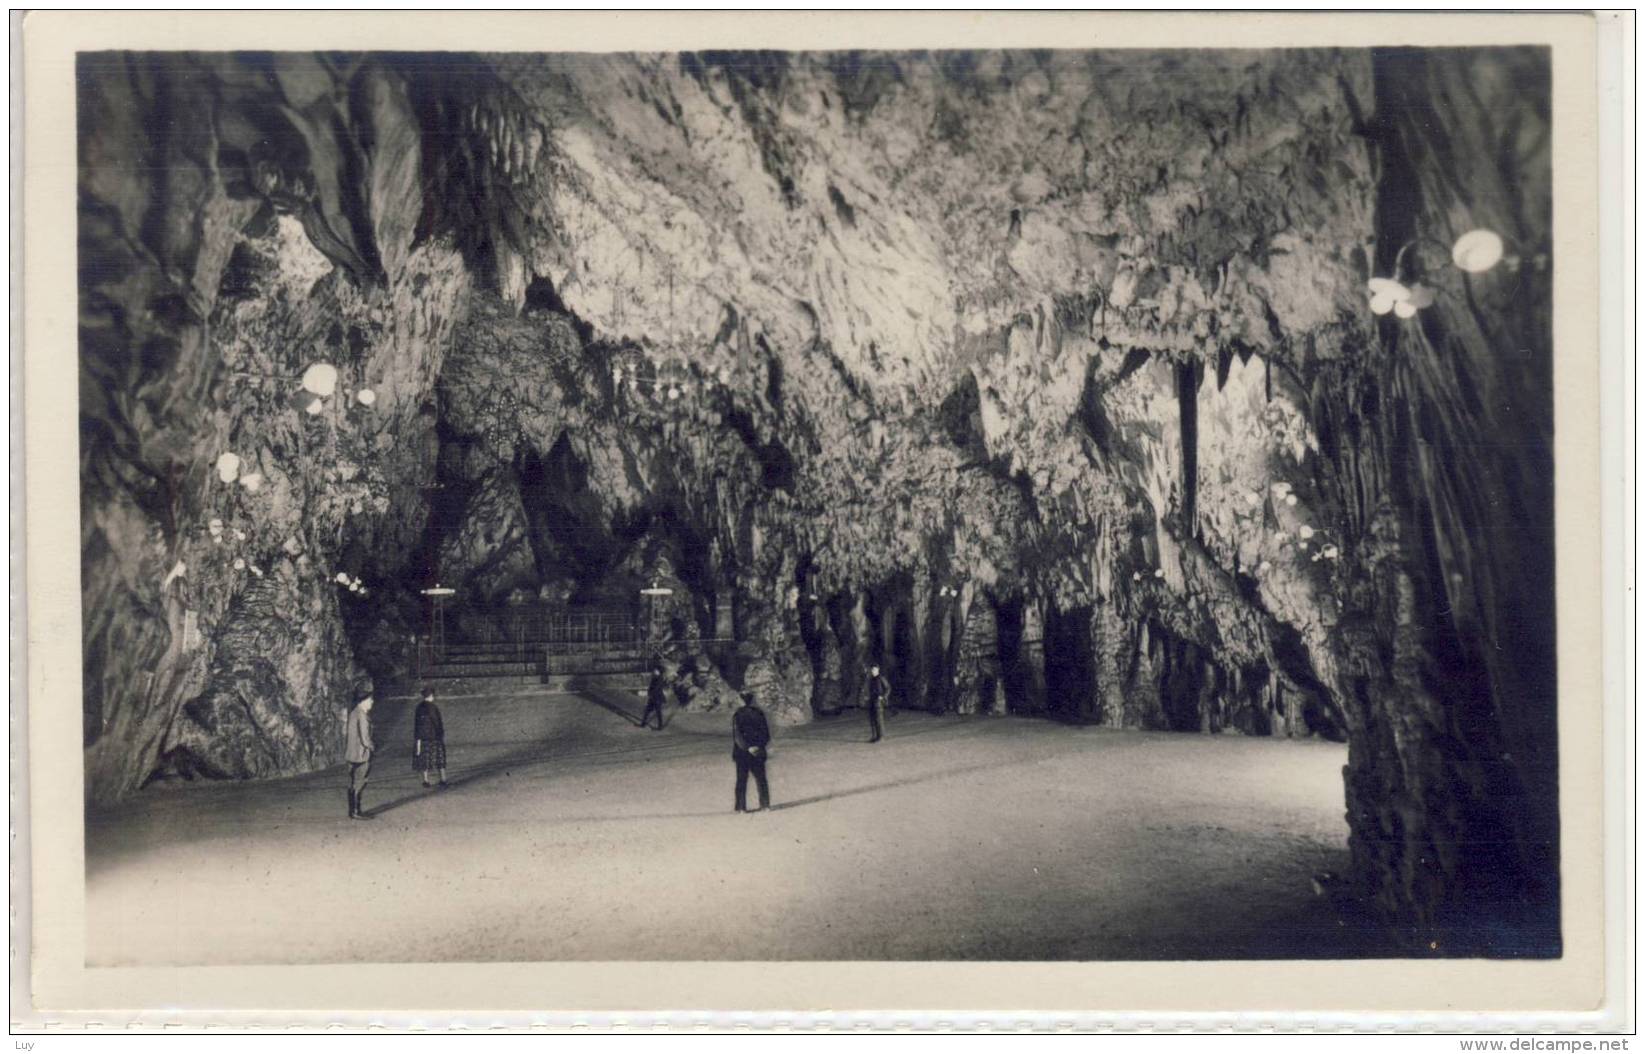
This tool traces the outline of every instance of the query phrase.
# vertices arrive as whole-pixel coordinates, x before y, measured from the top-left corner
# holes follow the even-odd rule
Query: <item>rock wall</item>
[[[423,189],[416,122],[403,82],[370,60],[335,65],[308,57],[89,54],[79,58],[82,500],[86,786],[90,802],[109,802],[162,775],[267,776],[330,764],[340,753],[343,710],[362,674],[343,626],[345,609],[366,599],[337,585],[336,574],[377,585],[400,571],[395,555],[418,537],[432,418],[422,412],[470,279],[454,247],[412,242]],[[315,415],[290,402],[314,362],[332,363],[340,374],[338,390]],[[241,461],[234,482],[223,482],[214,466],[230,452]]]
[[[897,706],[982,714],[1016,712],[1119,727],[1345,737],[1357,892],[1425,948],[1547,954],[1554,853],[1550,459],[1548,455],[1546,59],[1522,50],[1452,54],[1294,51],[453,56],[438,78],[406,56],[88,56],[81,60],[82,332],[88,796],[111,801],[157,774],[270,775],[334,759],[341,702],[362,672],[391,673],[431,578],[459,586],[461,627],[531,597],[609,602],[656,578],[676,591],[658,621],[675,640],[682,702],[709,710],[752,688],[782,722],[862,704],[868,664],[885,667]],[[1463,280],[1432,250],[1471,226],[1491,226],[1518,246],[1514,270]],[[1364,290],[1396,262],[1439,294],[1414,320],[1376,319]],[[320,359],[339,367],[341,392],[314,415],[291,406],[293,377]],[[258,492],[217,482],[210,466],[231,448],[266,482]]]
[[[1404,245],[1403,278],[1437,285],[1437,302],[1409,322],[1385,321],[1367,358],[1355,368],[1323,372],[1315,381],[1310,417],[1321,439],[1321,487],[1341,518],[1354,555],[1332,678],[1349,724],[1348,806],[1356,875],[1366,896],[1407,925],[1414,946],[1441,954],[1550,955],[1560,950],[1554,594],[1548,56],[1530,48],[1482,52],[1405,50],[1378,54],[1374,116],[1367,118],[1384,170],[1378,213],[1378,274],[1391,274]],[[1448,247],[1460,233],[1481,226],[1502,234],[1509,257],[1485,274],[1467,274],[1449,266]]]

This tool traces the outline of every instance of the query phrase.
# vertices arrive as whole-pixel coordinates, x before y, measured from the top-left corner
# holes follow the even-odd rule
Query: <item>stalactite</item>
[[[1198,488],[1199,438],[1198,392],[1204,375],[1204,363],[1196,361],[1175,366],[1182,458],[1181,493],[1181,514],[1185,535],[1192,537],[1198,535],[1197,498]]]
[[[849,185],[800,122],[772,127],[762,87],[738,80],[739,109],[723,114],[676,64],[609,59],[628,78],[751,137],[767,176],[718,186],[724,158],[687,143],[656,165],[654,125],[607,108],[575,60],[554,73],[457,59],[472,74],[454,88],[392,63],[304,70],[364,110],[289,105],[278,77],[246,77],[230,57],[192,57],[170,71],[141,58],[85,60],[80,152],[138,180],[116,192],[92,163],[80,173],[83,318],[81,326],[87,795],[111,801],[160,770],[264,776],[326,763],[340,718],[320,696],[346,695],[361,664],[380,676],[400,665],[394,639],[423,616],[411,579],[456,574],[464,598],[605,596],[659,558],[676,559],[689,628],[737,638],[713,675],[758,684],[794,719],[862,702],[864,668],[880,661],[908,706],[1056,714],[1128,727],[1304,735],[1348,723],[1354,868],[1377,906],[1422,926],[1457,921],[1459,905],[1509,872],[1533,875],[1545,909],[1558,892],[1546,275],[1532,264],[1545,235],[1546,57],[1512,50],[1471,58],[1305,51],[1248,57],[1195,78],[1161,77],[1158,57],[1102,55],[1104,76],[1128,76],[1135,102],[1059,90],[988,130],[1010,157],[1076,125],[1117,167],[1095,174],[1042,155],[1048,192],[978,234],[956,202],[991,174],[967,167],[989,151],[915,151],[893,181],[862,165]],[[1481,277],[1413,322],[1373,329],[1349,247],[1377,244],[1377,273],[1419,229],[1442,239],[1463,215],[1530,244],[1513,286]],[[309,420],[255,384],[223,385],[219,366],[254,374],[320,351],[375,397]],[[1132,151],[1084,116],[1116,108],[1114,124],[1168,107],[1253,131],[1220,141],[1164,122]],[[1080,265],[1067,236],[1119,188],[1160,186]],[[1332,157],[1330,181],[1202,181],[1190,217],[1176,189],[1205,171],[1257,170],[1297,171]],[[232,447],[268,480],[260,494],[184,485]],[[1297,555],[1301,524],[1345,534],[1340,571]],[[870,233],[929,223],[931,244],[1001,249],[931,254]],[[853,257],[791,235],[845,215]],[[331,572],[404,583],[340,603]],[[1089,82],[1090,56],[1056,53],[1059,85]],[[933,592],[937,564],[971,576],[957,601]],[[1434,876],[1409,870],[1435,844],[1459,846]],[[209,517],[246,531],[231,563]],[[830,147],[867,149],[855,126],[830,129]],[[1254,68],[1284,105],[1240,92]],[[937,77],[939,104],[981,111]],[[1264,474],[1278,465],[1295,489],[1276,499]],[[832,68],[796,55],[796,69],[827,84]],[[666,374],[689,384],[673,399],[650,387]],[[213,121],[167,121],[179,100]],[[566,127],[549,129],[526,98],[549,105]],[[689,533],[710,555],[678,560]],[[910,120],[891,108],[861,128]],[[1218,384],[1199,406],[1208,358]],[[1484,530],[1507,508],[1514,532]],[[1258,518],[1267,547],[1247,555]],[[1384,162],[1374,184],[1367,135]],[[806,187],[846,188],[809,203]]]

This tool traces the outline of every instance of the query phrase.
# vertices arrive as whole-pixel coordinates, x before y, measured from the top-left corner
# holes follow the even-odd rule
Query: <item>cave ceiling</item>
[[[1547,238],[1546,157],[1545,59],[1513,49],[1430,62],[1414,52],[1284,50],[591,54],[86,53],[78,60],[82,531],[88,798],[106,803],[169,774],[258,777],[326,764],[351,685],[401,669],[427,612],[418,591],[438,581],[458,588],[464,624],[521,602],[605,601],[666,578],[686,634],[735,636],[738,656],[703,674],[774,693],[779,719],[801,720],[854,697],[863,660],[895,652],[898,692],[931,709],[1025,709],[1124,726],[1346,736],[1356,747],[1350,802],[1429,793],[1411,766],[1458,721],[1433,696],[1475,699],[1479,765],[1512,784],[1495,736],[1550,764],[1532,690],[1552,669],[1536,642],[1494,659],[1480,641],[1551,617],[1548,580],[1504,585],[1549,539],[1544,358],[1505,359],[1494,347],[1548,344],[1546,279],[1445,287],[1409,322],[1370,311],[1367,279],[1449,265],[1414,245],[1487,224],[1533,252]],[[1356,820],[1364,872],[1393,867],[1382,847],[1426,838],[1370,805]],[[1473,543],[1498,507],[1521,509],[1537,526],[1500,552]],[[316,362],[335,368],[335,390],[302,395],[298,381]],[[1439,902],[1402,871],[1395,906]],[[1442,472],[1436,450],[1480,471]],[[1368,684],[1405,703],[1367,704]]]

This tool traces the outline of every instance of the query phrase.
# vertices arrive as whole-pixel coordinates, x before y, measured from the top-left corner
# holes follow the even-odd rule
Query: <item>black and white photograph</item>
[[[1560,950],[1551,431],[1549,68],[1545,49],[545,53],[80,53],[77,63],[79,337],[88,962],[101,965],[601,959],[1208,959],[1427,956],[1558,957]]]
[[[85,969],[376,964],[707,963],[1067,963],[1562,959],[1570,950],[1572,854],[1562,833],[1562,719],[1598,703],[1564,693],[1556,548],[1556,280],[1554,59],[1546,44],[1104,47],[1100,32],[1057,47],[587,49],[537,33],[510,48],[86,49],[73,53],[73,259],[77,456],[81,754]]]

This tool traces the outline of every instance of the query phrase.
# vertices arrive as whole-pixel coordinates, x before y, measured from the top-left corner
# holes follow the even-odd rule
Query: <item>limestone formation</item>
[[[342,708],[362,680],[403,674],[434,581],[458,590],[452,626],[479,632],[522,604],[627,604],[653,580],[674,590],[655,610],[686,709],[719,712],[748,690],[783,724],[863,704],[868,664],[887,668],[895,706],[984,716],[1009,712],[1124,728],[1346,738],[1346,795],[1358,894],[1434,950],[1547,954],[1557,939],[1546,56],[1512,48],[1466,53],[1291,51],[454,56],[438,75],[393,55],[83,55],[79,63],[84,699],[88,802],[110,803],[162,777],[250,778],[309,770],[340,757]],[[1504,233],[1514,264],[1466,275],[1431,248],[1477,226]],[[1372,314],[1366,280],[1392,274],[1396,257],[1436,298],[1412,318]],[[330,396],[299,390],[316,362],[336,369]],[[1494,931],[1462,907],[1498,907]]]

